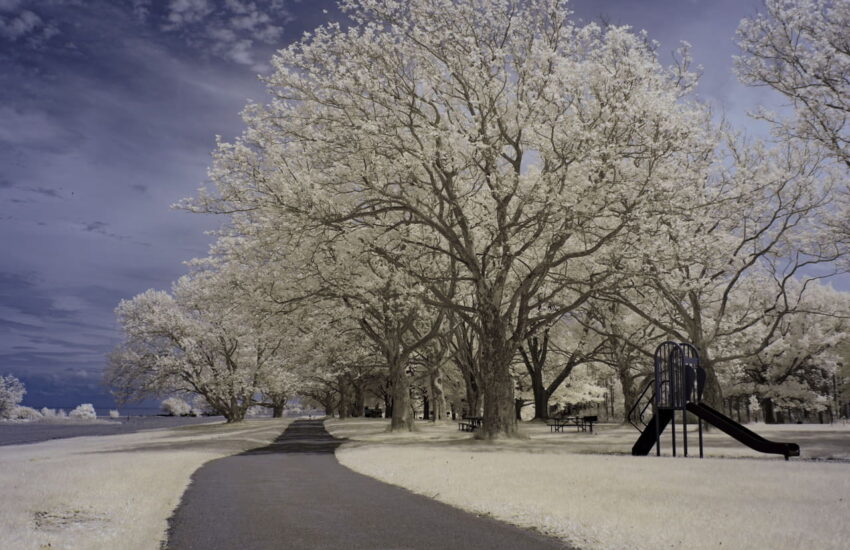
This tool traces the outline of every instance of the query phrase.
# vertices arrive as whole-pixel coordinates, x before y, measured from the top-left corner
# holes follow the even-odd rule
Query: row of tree
[[[343,0],[351,26],[325,25],[277,54],[267,84],[271,102],[244,110],[245,133],[233,143],[219,143],[209,177],[213,185],[180,205],[189,211],[222,214],[227,220],[211,252],[168,292],[149,291],[119,305],[118,317],[127,338],[112,355],[106,378],[125,398],[176,390],[196,393],[233,421],[258,401],[272,405],[298,393],[344,415],[362,412],[368,395],[383,396],[393,431],[413,429],[412,388],[427,397],[429,415],[443,419],[449,406],[484,417],[483,437],[515,436],[518,412],[528,394],[537,418],[548,416],[550,402],[578,373],[598,387],[615,377],[627,412],[649,371],[654,347],[664,339],[693,342],[708,373],[707,400],[719,404],[724,390],[759,397],[767,409],[783,399],[818,404],[819,387],[839,369],[838,347],[847,339],[848,297],[817,280],[838,271],[847,254],[841,189],[847,184],[846,109],[820,116],[821,134],[798,131],[816,99],[807,98],[795,121],[778,120],[775,143],[749,142],[713,116],[692,94],[697,79],[682,48],[669,68],[659,62],[654,43],[624,27],[575,24],[564,2],[552,0]],[[787,2],[768,2],[769,14],[741,24],[741,73],[747,81],[777,86],[767,46],[782,47],[767,27],[795,14]],[[845,2],[799,1],[819,7],[821,25],[850,21]],[[799,48],[822,37],[810,16],[789,40]]]

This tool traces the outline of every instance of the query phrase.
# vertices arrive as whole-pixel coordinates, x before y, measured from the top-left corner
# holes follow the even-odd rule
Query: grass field
[[[177,506],[193,472],[207,461],[265,445],[277,437],[290,421],[284,420],[250,420],[239,425],[207,424],[121,435],[82,437],[0,447],[0,548],[11,550],[158,550],[165,534],[168,518]]]
[[[339,461],[353,470],[465,509],[554,535],[584,550],[683,548],[691,550],[725,548],[747,550],[815,548],[845,550],[850,536],[850,430],[847,425],[819,426],[749,426],[766,438],[800,443],[803,457],[786,463],[783,458],[755,453],[717,430],[706,435],[706,458],[632,457],[629,453],[638,432],[623,426],[599,426],[596,434],[569,432],[552,434],[541,424],[524,425],[525,439],[491,443],[474,440],[451,423],[437,425],[421,422],[416,433],[401,436],[386,433],[386,420],[327,421],[329,431],[350,441],[336,451]]]

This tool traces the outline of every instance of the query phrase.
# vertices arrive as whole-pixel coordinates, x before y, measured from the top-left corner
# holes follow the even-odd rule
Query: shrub
[[[198,416],[209,415],[214,414],[214,411],[207,401],[204,397],[200,395],[196,395],[192,401],[192,406],[190,414],[197,417]]]
[[[190,406],[182,399],[176,397],[172,397],[164,400],[161,404],[161,409],[167,414],[174,416],[182,416],[189,415],[191,410]]]
[[[94,408],[92,404],[81,404],[71,411],[68,416],[72,418],[84,420],[90,420],[96,418],[96,413]]]
[[[120,417],[120,414],[118,410],[110,410],[109,413],[109,417],[112,418],[116,418],[116,419]]]
[[[11,418],[17,419],[28,420],[37,420],[42,418],[43,416],[39,411],[33,408],[25,406],[17,406],[12,410]]]
[[[64,418],[67,416],[64,410],[60,409],[57,411],[56,409],[52,409],[45,407],[40,410],[43,418]]]
[[[0,418],[11,418],[15,409],[21,401],[26,391],[24,385],[14,376],[10,374],[6,376],[0,376]]]

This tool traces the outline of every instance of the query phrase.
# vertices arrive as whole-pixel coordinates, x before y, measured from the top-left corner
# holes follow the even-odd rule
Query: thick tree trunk
[[[344,419],[349,417],[351,404],[349,393],[349,389],[343,377],[339,377],[338,381],[340,394],[338,409],[339,418]]]
[[[284,413],[285,403],[277,403],[272,407],[273,417],[274,418],[282,418]]]
[[[354,396],[352,406],[352,417],[361,417],[364,415],[365,407],[365,392],[361,382],[360,384],[353,384],[353,392]]]
[[[483,397],[481,387],[475,377],[473,375],[467,379],[465,376],[466,388],[466,395],[467,409],[466,414],[469,416],[481,416],[483,413]]]
[[[542,370],[535,370],[531,376],[532,389],[534,400],[535,419],[545,420],[549,418],[549,395],[545,386],[544,387]]]
[[[431,402],[427,393],[423,393],[422,397],[423,405],[423,417],[426,421],[431,419],[431,408],[430,406]]]
[[[525,400],[521,398],[515,398],[515,418],[517,422],[522,421],[522,410],[526,404]]]
[[[238,398],[232,397],[226,407],[221,411],[227,423],[232,423],[244,421],[248,407],[248,406],[239,402]]]
[[[629,365],[618,365],[617,369],[618,377],[621,385],[624,398],[624,404],[623,419],[626,423],[629,420],[628,415],[635,403],[637,398],[638,390],[634,384],[634,376],[630,373],[630,369]]]
[[[446,400],[443,387],[442,372],[438,367],[431,372],[429,379],[430,383],[431,400],[435,422],[444,421],[446,418]]]
[[[481,322],[485,332],[481,339],[482,353],[482,375],[484,386],[484,423],[479,437],[490,439],[502,437],[518,437],[518,432],[514,399],[514,383],[510,370],[510,365],[513,355],[504,337],[505,331],[495,311]]]
[[[410,382],[404,365],[400,363],[397,358],[393,358],[394,360],[390,365],[390,379],[392,390],[392,411],[390,431],[413,431],[413,417],[411,405],[410,390]]]
[[[700,366],[704,368],[706,373],[706,379],[702,401],[706,403],[710,406],[718,410],[723,410],[723,396],[722,391],[714,364],[708,353],[702,346],[698,347],[700,354]]]
[[[761,408],[764,414],[764,422],[767,424],[776,424],[776,419],[773,402],[771,398],[767,397],[761,399],[760,402]]]

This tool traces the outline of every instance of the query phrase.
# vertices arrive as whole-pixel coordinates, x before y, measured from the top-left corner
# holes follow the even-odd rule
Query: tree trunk
[[[716,371],[715,366],[708,353],[702,346],[699,347],[700,359],[700,366],[704,368],[706,373],[706,379],[702,401],[706,403],[710,406],[718,410],[723,410],[723,396],[722,391]]]
[[[467,380],[466,388],[467,416],[481,416],[483,412],[482,401],[483,402],[481,388],[473,376]]]
[[[628,422],[629,420],[628,415],[632,408],[635,404],[637,399],[638,390],[635,386],[634,381],[634,376],[630,373],[630,369],[628,365],[618,365],[617,371],[619,380],[621,384],[624,398],[624,402],[623,421]]]
[[[283,416],[284,411],[285,403],[281,404],[276,404],[272,407],[273,417],[274,418],[282,418]]]
[[[518,432],[514,399],[514,382],[509,369],[513,355],[504,336],[505,331],[497,311],[492,311],[482,319],[482,327],[486,333],[481,337],[482,363],[482,375],[484,386],[484,423],[479,437],[490,439],[502,437],[518,437]]]
[[[431,408],[430,406],[431,402],[427,393],[428,392],[423,392],[422,398],[423,404],[423,419],[427,420],[431,420]]]
[[[446,418],[446,412],[447,408],[445,394],[443,386],[442,372],[438,367],[431,372],[430,383],[431,398],[434,417],[434,422],[444,421]]]
[[[393,415],[393,406],[392,397],[389,393],[384,396],[384,418],[391,418]]]
[[[399,360],[395,356],[390,364],[390,379],[392,390],[392,411],[390,431],[413,431],[413,415],[411,411],[410,382],[404,365]]]
[[[764,422],[767,424],[776,424],[776,418],[773,403],[771,398],[765,397],[760,400],[761,408],[763,412],[764,416]]]
[[[543,375],[542,370],[535,369],[531,376],[532,389],[534,398],[534,408],[535,412],[534,417],[536,419],[545,420],[549,418],[549,412],[548,407],[549,395],[543,381]]]
[[[338,407],[339,418],[344,419],[349,417],[351,403],[349,397],[349,389],[343,377],[339,377],[338,381],[340,396]]]
[[[365,408],[365,393],[362,382],[361,383],[352,385],[354,396],[352,406],[352,417],[363,417]]]

